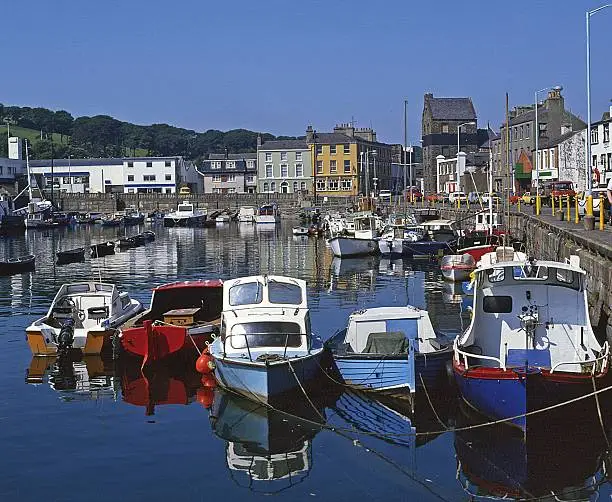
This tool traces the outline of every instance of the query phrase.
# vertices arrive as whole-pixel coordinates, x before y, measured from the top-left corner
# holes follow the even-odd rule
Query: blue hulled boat
[[[321,374],[324,350],[322,341],[311,333],[305,281],[286,277],[265,275],[237,279],[224,282],[223,299],[223,309],[220,335],[209,348],[215,364],[215,376],[220,385],[253,399],[265,402],[288,392],[299,390]]]
[[[594,336],[588,313],[585,271],[579,267],[579,257],[573,255],[568,263],[528,260],[516,261],[512,254],[510,259],[504,256],[504,248],[498,248],[502,253],[490,253],[483,256],[475,273],[475,280],[472,321],[466,332],[455,340],[453,365],[455,377],[462,397],[473,408],[494,420],[505,420],[524,431],[528,430],[526,413],[544,408],[593,391],[595,381],[607,374],[609,353],[608,342],[601,345]]]

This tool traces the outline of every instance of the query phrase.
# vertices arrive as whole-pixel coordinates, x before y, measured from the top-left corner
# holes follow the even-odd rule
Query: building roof
[[[334,133],[315,133],[314,138],[314,142],[324,144],[339,144],[355,142],[358,138],[348,136],[344,134],[340,133],[332,132]]]
[[[471,98],[436,98],[431,95],[426,95],[426,104],[428,102],[432,117],[435,120],[476,120],[476,113]]]
[[[569,131],[556,138],[552,140],[548,140],[548,138],[542,138],[539,143],[539,149],[550,148],[559,144],[579,133],[585,130],[586,127],[575,130]],[[531,151],[535,151],[534,147]]]
[[[87,159],[54,159],[32,160],[29,162],[31,167],[51,167],[52,163],[54,167],[83,166],[99,166],[118,165],[122,165],[125,159],[121,158],[91,158]]]
[[[301,139],[297,140],[273,140],[267,141],[258,149],[263,150],[283,150],[298,149],[307,150],[308,146],[305,139]]]
[[[235,160],[252,159],[256,159],[257,155],[256,152],[250,152],[246,153],[231,153],[227,154],[223,153],[212,153],[208,155],[208,160]]]

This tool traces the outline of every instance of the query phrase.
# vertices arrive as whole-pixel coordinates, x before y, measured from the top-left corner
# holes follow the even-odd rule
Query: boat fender
[[[217,382],[213,374],[204,374],[201,378],[201,382],[204,387],[210,388],[214,388],[217,386]]]
[[[196,371],[202,374],[208,374],[212,373],[215,368],[215,363],[212,357],[207,351],[203,351],[201,355],[198,358],[195,365]]]
[[[197,390],[197,400],[204,408],[208,409],[212,406],[214,399],[214,390],[210,387],[205,387]]]

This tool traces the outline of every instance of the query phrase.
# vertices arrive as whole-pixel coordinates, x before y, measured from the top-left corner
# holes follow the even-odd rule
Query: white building
[[[466,161],[467,155],[463,152],[459,152],[457,157],[447,159],[442,155],[438,155],[436,158],[437,165],[436,182],[436,193],[449,193],[461,191],[460,182],[461,178],[466,171]]]
[[[612,178],[612,146],[610,142],[610,130],[612,127],[612,105],[609,112],[605,114],[601,121],[591,124],[591,166],[593,170],[593,187],[602,186],[606,186],[609,179]]]
[[[38,160],[30,161],[32,174],[42,176],[45,181],[44,186],[50,190],[52,183],[54,189],[66,193],[176,193],[181,185],[189,186],[194,193],[200,191],[201,180],[194,166],[180,157],[149,157],[90,159],[68,159]]]
[[[15,192],[16,188],[17,178],[26,175],[26,170],[25,168],[26,164],[24,159],[23,161],[22,143],[18,137],[8,137],[8,150],[9,154],[8,158],[4,158],[0,157],[0,186],[11,193]]]

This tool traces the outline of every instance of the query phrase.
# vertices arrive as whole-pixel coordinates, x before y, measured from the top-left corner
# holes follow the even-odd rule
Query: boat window
[[[270,280],[268,283],[268,290],[269,300],[271,303],[288,304],[298,305],[302,303],[302,293],[301,289],[298,285]]]
[[[546,280],[548,277],[548,267],[544,266],[533,265],[529,264],[518,266],[513,266],[513,275],[514,279],[519,280]]]
[[[122,309],[123,309],[127,308],[130,304],[131,302],[130,298],[128,294],[123,294],[125,295],[121,295],[121,303]]]
[[[487,313],[512,313],[512,296],[483,296],[483,311]]]
[[[95,289],[96,291],[107,292],[112,292],[113,290],[113,285],[108,284],[104,284],[96,283],[95,285]]]
[[[89,292],[89,284],[76,284],[74,285],[70,285],[66,288],[66,292],[67,294],[80,293],[84,293]]]
[[[503,281],[505,277],[505,273],[504,268],[492,268],[494,269],[489,269],[487,272],[489,282],[494,283]]]
[[[253,322],[237,324],[232,327],[230,339],[231,346],[236,349],[262,347],[298,347],[302,344],[300,326],[296,323],[280,321],[259,321]]]
[[[566,284],[570,284],[574,282],[574,271],[566,269],[556,269],[556,277],[559,282]]]
[[[263,298],[263,285],[258,281],[256,282],[251,282],[239,284],[231,287],[229,293],[229,301],[230,305],[235,306],[261,303]]]
[[[183,211],[187,212],[192,211],[192,207],[193,206],[184,204],[182,205],[178,205],[178,211]]]

